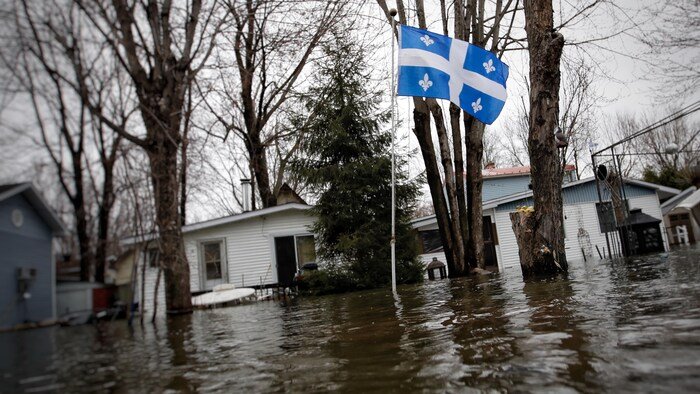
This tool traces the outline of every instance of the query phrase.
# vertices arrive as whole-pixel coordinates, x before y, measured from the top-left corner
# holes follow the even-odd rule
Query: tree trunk
[[[467,273],[465,243],[462,234],[462,229],[459,217],[459,209],[457,193],[463,194],[463,190],[461,191],[456,190],[456,185],[455,174],[452,164],[452,156],[450,152],[450,147],[444,122],[444,118],[440,105],[433,99],[428,99],[426,102],[429,108],[436,126],[445,181],[444,184],[447,196],[447,202],[449,206],[449,218],[450,232],[452,236],[452,251],[454,258],[454,270],[450,270],[450,276],[462,276]]]
[[[462,148],[463,141],[461,131],[460,118],[462,110],[456,105],[452,103],[450,105],[450,121],[452,133],[452,141],[454,150],[455,182],[457,193],[458,217],[462,233],[461,234],[465,258],[468,265],[470,252],[469,243],[469,239],[471,235],[471,231],[469,227],[467,205],[465,194],[466,190],[465,184],[466,178],[464,159],[464,152]]]
[[[430,115],[428,107],[424,100],[415,98],[414,100],[414,133],[418,140],[424,162],[426,166],[426,176],[432,199],[439,231],[450,276],[453,276],[457,269],[455,264],[457,259],[454,253],[452,237],[450,229],[450,218],[442,185],[441,176],[438,167],[434,144],[433,146],[430,124]]]
[[[104,283],[105,265],[106,265],[110,220],[110,215],[114,202],[113,166],[114,162],[103,164],[104,174],[104,181],[101,202],[98,213],[98,233],[95,257],[95,282]]]
[[[519,211],[510,214],[512,226],[520,252],[520,258],[522,273],[525,278],[536,277],[544,277],[566,271],[565,267],[559,264],[552,250],[545,246],[549,241],[543,237],[541,233],[532,230],[537,225],[535,212]],[[529,252],[523,253],[524,249]],[[538,246],[533,248],[534,245]]]
[[[467,183],[466,187],[467,203],[467,215],[470,231],[468,241],[468,251],[467,260],[470,268],[484,268],[483,221],[482,182],[483,137],[485,125],[474,118],[465,114],[465,124],[467,160],[467,170],[466,175]]]
[[[563,207],[561,191],[562,175],[560,160],[554,137],[554,133],[558,123],[559,90],[560,86],[560,62],[565,38],[560,33],[553,31],[553,12],[551,0],[525,0],[525,17],[530,63],[530,108],[528,146],[530,159],[534,206],[534,212],[526,219],[516,220],[516,216],[511,217],[517,239],[525,239],[527,230],[532,232],[532,242],[519,243],[520,256],[523,266],[523,276],[554,275],[567,269],[564,245],[563,222]]]
[[[90,237],[88,231],[88,226],[87,215],[84,203],[82,202],[73,205],[74,206],[76,221],[76,231],[78,244],[78,248],[80,255],[80,280],[86,282],[90,280],[91,276],[91,269],[94,261],[90,243]]]
[[[262,209],[278,205],[273,187],[270,182],[267,160],[266,150],[259,137],[259,133],[248,134],[248,141],[246,141],[246,146],[250,158],[252,170],[262,202]]]
[[[158,227],[161,250],[160,263],[163,268],[163,275],[165,280],[166,310],[168,314],[190,313],[192,309],[190,287],[190,277],[189,266],[185,256],[180,221],[178,198],[179,189],[178,172],[178,145],[172,142],[173,135],[165,136],[166,131],[162,130],[154,135],[155,144],[148,150],[151,168],[151,176],[156,207],[156,223]]]

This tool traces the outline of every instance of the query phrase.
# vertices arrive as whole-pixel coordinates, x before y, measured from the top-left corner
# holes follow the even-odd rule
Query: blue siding
[[[563,196],[564,204],[568,205],[587,202],[598,202],[598,196],[595,181],[589,182],[563,189]],[[655,190],[630,184],[625,184],[625,191],[627,198],[632,198],[645,196],[655,194]],[[530,197],[503,204],[497,207],[496,211],[500,212],[505,211],[513,211],[519,206],[528,206],[533,205],[533,199]],[[601,192],[603,201],[610,201],[610,191],[601,184]]]
[[[46,225],[27,200],[22,195],[16,195],[0,203],[0,327],[5,327],[29,321],[38,321],[53,318],[53,293],[51,253],[52,234],[50,228]],[[31,299],[21,300],[18,293],[16,272],[18,267],[36,268],[37,276],[30,286]],[[14,209],[18,209],[23,213],[24,222],[20,228],[15,227],[11,220],[11,214]]]
[[[503,197],[514,194],[529,191],[529,187],[530,179],[529,175],[519,175],[519,176],[492,178],[485,178],[483,181],[483,201],[487,201],[493,199]]]

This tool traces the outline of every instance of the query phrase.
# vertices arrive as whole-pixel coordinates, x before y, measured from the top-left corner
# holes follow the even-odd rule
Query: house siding
[[[53,274],[52,249],[52,235],[51,230],[23,195],[16,195],[0,202],[0,262],[0,309],[2,313],[0,317],[0,327],[8,327],[28,321],[41,321],[55,317],[55,300]],[[36,268],[36,277],[31,283],[28,290],[32,297],[26,300],[20,300],[17,285],[17,271],[18,267]],[[23,215],[23,225],[18,228],[13,225],[11,220],[12,210],[19,209]]]
[[[589,182],[565,188],[562,193],[564,205],[570,205],[588,202],[595,202],[599,201],[595,183],[594,181]],[[628,199],[647,196],[657,196],[654,190],[631,184],[625,184],[625,193]],[[527,197],[522,199],[502,204],[495,209],[498,211],[505,211],[509,212],[514,210],[519,206],[529,206],[533,205],[533,201],[531,197]],[[608,189],[601,186],[602,201],[610,201],[610,194]]]
[[[530,175],[519,175],[519,176],[488,178],[483,179],[482,196],[483,201],[487,201],[493,199],[503,197],[514,194],[529,191]]]
[[[315,220],[307,210],[291,210],[253,218],[242,221],[184,233],[185,252],[190,270],[190,286],[193,293],[207,290],[202,287],[199,256],[199,245],[202,241],[223,239],[225,244],[225,261],[227,268],[226,281],[239,287],[260,285],[261,279],[264,285],[277,284],[277,273],[274,250],[274,238],[280,236],[312,234],[310,228]],[[144,309],[152,309],[157,268],[146,268]],[[164,311],[164,285],[162,277],[158,295],[159,310]],[[139,264],[144,264],[145,259],[143,253]],[[139,268],[139,281],[142,273]]]
[[[585,202],[564,206],[564,223],[566,235],[565,248],[568,260],[581,260],[585,251],[587,258],[598,258],[597,246],[601,253],[608,253],[605,236],[600,230],[595,202]],[[507,270],[515,269],[520,270],[517,242],[511,226],[509,214],[516,209],[510,211],[496,210],[496,224],[499,237],[503,268]],[[630,209],[639,208],[645,213],[661,220],[661,212],[656,194],[652,193],[641,197],[630,198]],[[668,244],[664,232],[662,231],[665,247],[668,251]],[[610,233],[616,237],[618,233]]]

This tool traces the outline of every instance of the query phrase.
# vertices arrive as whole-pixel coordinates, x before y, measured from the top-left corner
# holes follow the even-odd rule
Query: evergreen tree
[[[306,101],[306,108],[311,113],[305,126],[305,139],[302,147],[303,157],[292,164],[296,172],[311,188],[319,198],[314,209],[318,219],[314,227],[319,245],[319,257],[329,265],[328,271],[335,275],[349,275],[338,287],[360,289],[386,285],[391,281],[390,248],[391,224],[391,161],[390,152],[391,134],[380,129],[389,119],[389,110],[380,110],[381,94],[373,85],[361,49],[357,45],[337,37],[333,44],[324,48],[325,58]],[[397,170],[396,252],[397,266],[397,280],[400,284],[422,280],[422,264],[417,261],[414,237],[408,220],[419,188]],[[401,168],[403,161],[397,161],[397,168]]]

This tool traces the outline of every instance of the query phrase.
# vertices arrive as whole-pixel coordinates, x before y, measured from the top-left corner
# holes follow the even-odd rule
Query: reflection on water
[[[89,391],[267,392],[272,391],[318,392],[411,391],[461,392],[465,388],[523,391],[606,392],[631,391],[693,391],[700,387],[700,249],[694,249],[626,261],[571,263],[568,278],[524,283],[518,273],[431,282],[420,285],[400,287],[398,296],[386,290],[296,300],[288,304],[262,303],[205,311],[131,329],[123,322],[68,328],[51,328],[0,334],[0,392]]]

